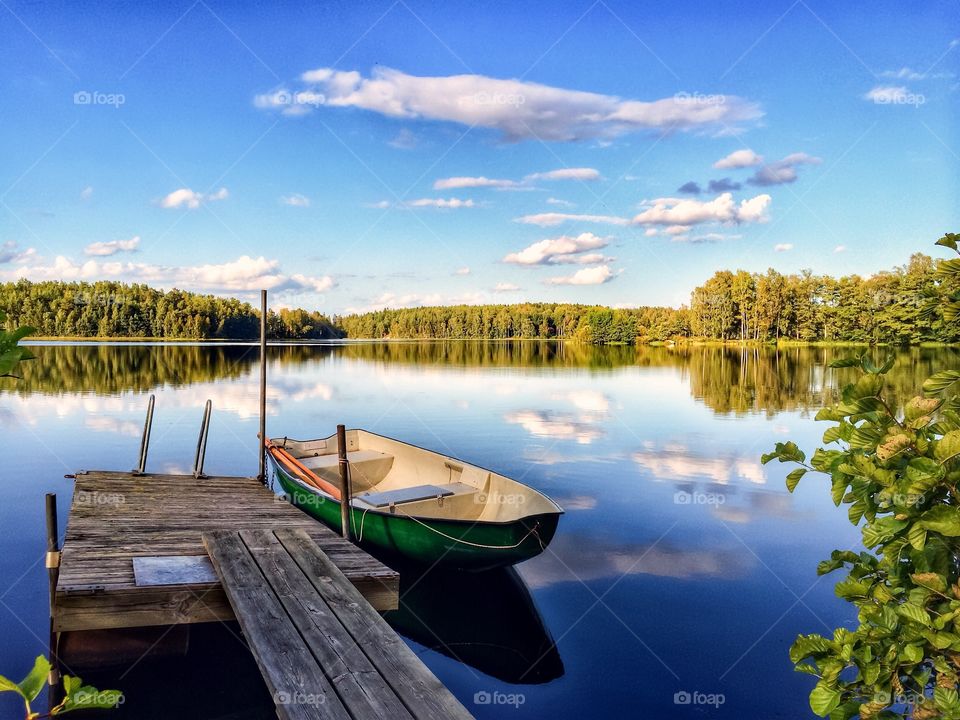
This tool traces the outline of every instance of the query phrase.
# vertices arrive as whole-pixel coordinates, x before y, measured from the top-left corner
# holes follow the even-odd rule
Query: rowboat
[[[365,548],[425,564],[472,570],[509,566],[542,553],[553,538],[562,509],[545,495],[523,484],[483,468],[368,431],[347,429],[345,439],[350,482],[349,521],[351,538]],[[341,507],[341,478],[337,435],[314,440],[272,439],[264,443],[278,482],[289,501],[333,529],[342,532]]]

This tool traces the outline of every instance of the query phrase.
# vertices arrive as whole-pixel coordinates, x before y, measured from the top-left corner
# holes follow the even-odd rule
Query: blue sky
[[[331,313],[382,307],[461,302],[570,301],[627,305],[686,303],[690,290],[719,268],[868,274],[903,262],[957,224],[959,6],[955,3],[716,2],[431,3],[411,2],[241,4],[206,1],[142,5],[4,2],[0,8],[0,124],[0,278],[117,279],[245,297],[260,286],[273,290],[274,304],[301,305]]]

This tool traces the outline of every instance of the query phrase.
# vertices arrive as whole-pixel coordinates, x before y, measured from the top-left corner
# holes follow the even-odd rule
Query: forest
[[[906,264],[868,277],[815,275],[808,271],[784,275],[770,268],[766,273],[720,270],[692,292],[689,306],[618,309],[580,304],[530,303],[507,305],[465,305],[392,309],[330,318],[314,311],[284,309],[268,314],[268,335],[278,339],[380,338],[405,339],[567,339],[596,344],[624,344],[695,340],[755,342],[855,342],[906,345],[928,342],[960,343],[960,324],[943,320],[938,314],[925,314],[921,309],[937,288],[936,260],[918,252]],[[174,339],[253,339],[259,335],[259,310],[236,299],[112,282],[20,282],[0,284],[0,311],[6,312],[9,326],[28,325],[37,328],[37,335],[51,337],[118,337]]]
[[[348,337],[381,338],[572,338],[599,344],[675,341],[689,339],[766,342],[785,340],[911,344],[931,341],[952,343],[960,341],[960,325],[922,314],[921,308],[938,282],[935,276],[937,261],[919,252],[905,265],[865,278],[855,275],[837,278],[805,272],[785,275],[771,269],[764,273],[719,271],[692,292],[690,305],[679,308],[649,307],[618,309],[580,305],[531,303],[515,305],[434,307],[386,310],[334,319]]]
[[[236,299],[172,290],[166,292],[143,285],[104,281],[91,283],[50,281],[32,282],[21,280],[14,283],[0,284],[0,311],[6,312],[9,327],[28,326],[36,328],[36,335],[44,337],[79,338],[254,339],[259,337],[260,312],[249,304]],[[340,333],[325,315],[298,309],[282,309],[278,312],[270,311],[267,319],[269,336],[278,339],[317,339],[339,337]]]

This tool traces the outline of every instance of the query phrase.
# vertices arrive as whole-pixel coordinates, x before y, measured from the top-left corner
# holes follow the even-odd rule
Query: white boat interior
[[[411,516],[486,522],[512,522],[531,515],[563,512],[554,502],[534,489],[491,471],[433,452],[363,430],[349,430],[345,433],[353,497],[352,506],[356,508],[400,513]],[[287,451],[304,466],[335,487],[340,485],[338,449],[336,435],[321,439],[301,441],[277,437],[271,442]]]

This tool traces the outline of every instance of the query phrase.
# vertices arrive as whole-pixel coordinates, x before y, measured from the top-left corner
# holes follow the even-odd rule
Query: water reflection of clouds
[[[518,566],[518,570],[529,587],[537,589],[561,583],[582,581],[587,583],[606,578],[616,579],[625,575],[646,575],[682,579],[692,579],[705,577],[734,580],[745,576],[753,565],[749,555],[735,549],[684,549],[664,539],[657,543],[619,544],[604,543],[594,536],[583,536],[572,533],[558,535],[545,553],[533,560]]]
[[[649,441],[644,444],[644,449],[633,454],[632,459],[654,482],[670,482],[679,493],[685,494],[681,502],[674,496],[674,502],[680,507],[701,504],[707,505],[712,516],[721,521],[742,524],[761,519],[777,518],[794,520],[799,517],[792,497],[785,490],[779,491],[767,488],[764,468],[756,455],[731,452],[716,452],[710,455],[694,453],[687,445],[677,442],[668,442],[661,445]],[[702,453],[708,453],[710,448],[705,448]]]
[[[142,428],[138,423],[134,433],[118,416],[144,413],[146,408],[146,394],[135,391],[129,391],[119,395],[67,394],[54,396],[37,394],[27,397],[10,394],[4,395],[4,412],[34,426],[41,422],[43,416],[62,418],[77,415],[85,416],[84,425],[94,432],[115,432],[139,436]],[[186,386],[158,388],[157,411],[202,410],[208,398],[212,399],[215,411],[230,413],[245,421],[259,416],[258,380],[246,379],[196,383]],[[329,402],[335,394],[330,385],[303,378],[286,377],[273,379],[268,386],[267,399],[268,415],[275,416],[280,413],[284,404],[308,403],[315,401]]]
[[[574,440],[579,444],[589,444],[605,434],[602,425],[609,419],[610,400],[608,396],[599,391],[587,388],[552,394],[551,399],[574,406],[576,411],[524,409],[506,413],[503,418],[510,424],[518,424],[533,436],[558,440]]]
[[[684,479],[703,478],[722,485],[743,481],[758,485],[766,484],[765,472],[758,456],[726,452],[710,456],[696,455],[687,446],[674,442],[668,443],[658,447],[656,443],[644,442],[644,449],[633,454],[631,459],[655,479],[673,481]]]
[[[618,462],[623,458],[623,454],[616,452],[612,452],[601,454],[566,454],[551,448],[546,450],[537,446],[526,446],[522,452],[522,457],[527,462],[538,465],[555,465],[577,463],[604,463],[608,464]]]
[[[552,411],[522,410],[504,414],[505,422],[521,425],[531,435],[562,440],[574,440],[580,444],[589,444],[602,435],[603,431],[595,426],[592,421],[584,421],[571,414],[559,413]]]

